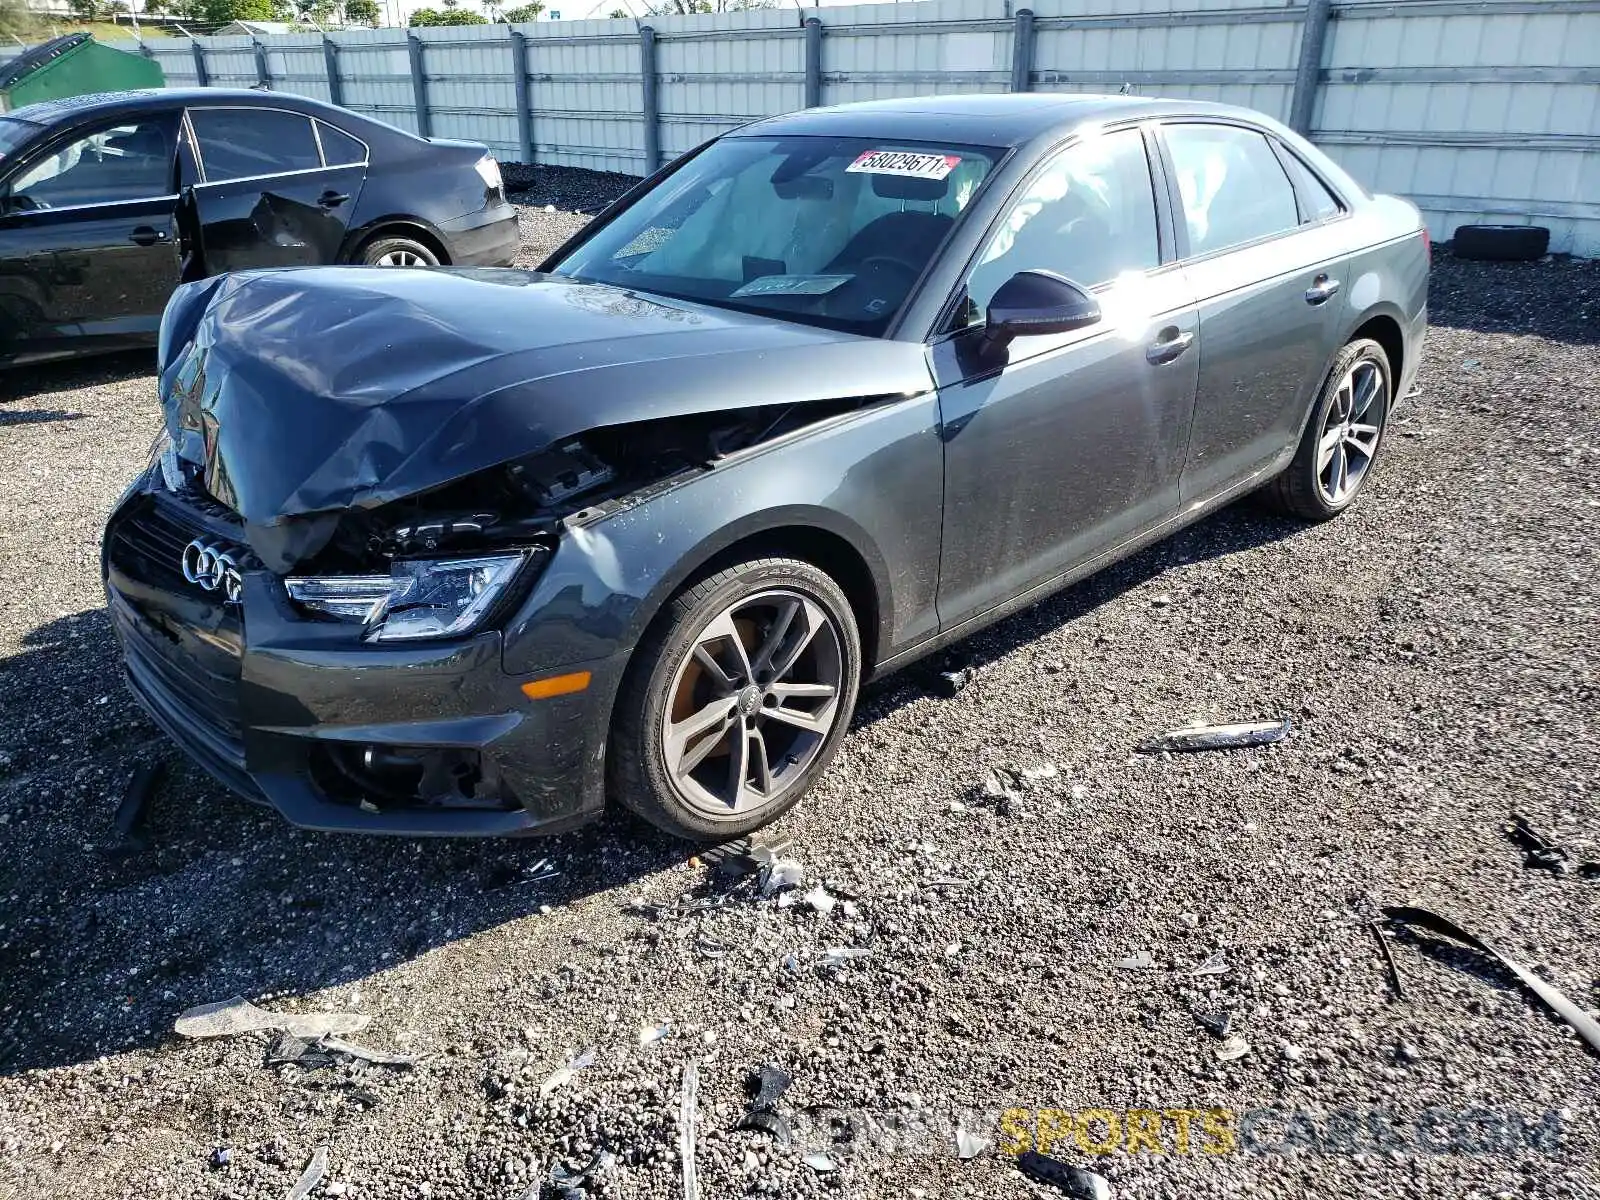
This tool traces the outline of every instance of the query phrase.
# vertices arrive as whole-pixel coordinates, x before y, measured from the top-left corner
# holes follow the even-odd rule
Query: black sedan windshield
[[[962,145],[793,136],[728,138],[713,145],[661,183],[557,265],[554,271],[582,280],[612,284],[871,335],[881,335],[998,160],[1000,150]]]

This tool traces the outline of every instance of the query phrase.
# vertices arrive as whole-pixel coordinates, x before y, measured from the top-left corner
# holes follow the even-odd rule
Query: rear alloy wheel
[[[380,237],[369,243],[363,250],[364,265],[380,267],[429,267],[439,265],[438,257],[426,246],[412,239],[401,237]]]
[[[1370,475],[1380,448],[1391,403],[1392,385],[1388,357],[1380,344],[1367,338],[1348,344],[1335,360],[1292,463],[1266,490],[1266,495],[1285,511],[1307,520],[1322,521],[1338,515],[1353,503]]]
[[[833,756],[853,713],[861,668],[859,636],[849,602],[832,579],[812,565],[795,560],[761,558],[721,571],[681,593],[637,652],[619,706],[611,747],[612,792],[624,804],[666,831],[697,840],[727,840],[763,826],[796,804]]]

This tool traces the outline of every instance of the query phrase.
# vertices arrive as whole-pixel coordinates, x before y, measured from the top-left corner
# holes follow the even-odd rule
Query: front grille
[[[218,593],[207,593],[184,578],[181,566],[183,548],[195,537],[222,538],[230,529],[214,514],[202,514],[167,495],[140,496],[115,518],[107,539],[110,612],[123,649],[130,685],[158,723],[227,785],[250,796],[254,791],[246,772],[239,696],[244,626],[238,608],[224,605]]]

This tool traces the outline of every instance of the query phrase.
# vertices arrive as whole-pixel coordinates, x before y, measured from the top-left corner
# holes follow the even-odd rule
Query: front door
[[[314,118],[280,109],[233,107],[194,107],[187,116],[202,177],[194,192],[201,256],[206,274],[260,268],[337,263],[349,220],[366,177],[365,147],[335,130],[321,138]]]
[[[965,314],[971,326],[932,347],[945,442],[945,505],[939,593],[940,621],[947,629],[1097,556],[1174,512],[1196,385],[1196,314],[1181,271],[1161,265],[1158,209],[1143,134],[1131,128],[1070,145],[1047,160],[998,222],[966,285]],[[982,312],[997,288],[1019,270],[1047,268],[1093,291],[1104,313],[1100,322],[1068,334],[1018,337],[998,356],[982,352]]]
[[[18,362],[148,343],[156,334],[165,304],[178,278],[175,228],[177,113],[143,115],[63,133],[19,156],[19,166],[0,183],[0,358]]]
[[[1183,216],[1178,227],[1187,273],[1199,301],[1201,339],[1198,392],[1182,491],[1187,504],[1266,478],[1296,443],[1314,395],[1339,344],[1343,323],[1347,259],[1337,203],[1312,177],[1302,186],[1320,189],[1321,195],[1298,197],[1283,164],[1289,151],[1275,148],[1264,133],[1241,126],[1196,122],[1167,124],[1161,128]]]

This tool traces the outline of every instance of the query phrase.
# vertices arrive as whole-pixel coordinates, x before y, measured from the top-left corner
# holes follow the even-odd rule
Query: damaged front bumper
[[[531,701],[520,688],[530,677],[504,671],[501,634],[495,630],[447,642],[379,645],[355,641],[348,625],[307,619],[294,609],[275,575],[245,566],[238,604],[187,580],[182,571],[183,550],[193,539],[239,544],[239,529],[224,508],[177,499],[152,472],[132,488],[108,522],[101,559],[108,606],[133,693],[155,722],[214,777],[244,798],[272,806],[293,824],[309,829],[419,836],[499,835],[559,832],[595,817],[604,806],[603,755],[610,710],[627,653],[560,667],[565,672],[588,671],[590,684],[581,691]]]

